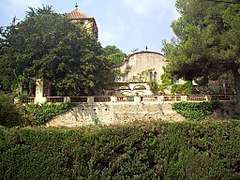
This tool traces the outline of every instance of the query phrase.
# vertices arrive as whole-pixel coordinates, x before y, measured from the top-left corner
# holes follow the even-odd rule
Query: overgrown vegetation
[[[200,120],[205,118],[206,116],[211,115],[214,111],[215,110],[221,106],[221,103],[216,101],[211,101],[213,102],[186,102],[174,103],[172,106],[175,111],[180,114],[188,120]]]
[[[239,179],[240,177],[240,121],[211,121],[209,122],[193,122],[169,123],[165,122],[145,123],[141,124],[137,123],[128,126],[102,127],[75,129],[46,129],[40,128],[6,129],[0,126],[0,177],[3,179]]]
[[[157,95],[159,90],[159,86],[157,82],[152,80],[149,82],[148,83],[148,84],[152,93],[155,95]]]
[[[204,82],[209,82],[209,80],[215,80],[222,81],[222,77],[230,75],[231,79],[229,85],[234,83],[234,86],[229,86],[225,91],[231,92],[234,87],[234,93],[236,93],[238,105],[240,105],[240,65],[239,61],[240,57],[240,31],[239,33],[240,25],[240,4],[234,4],[235,2],[239,2],[239,0],[235,0],[223,1],[224,3],[218,0],[213,1],[209,0],[176,0],[176,6],[177,10],[180,14],[180,17],[176,20],[172,22],[171,26],[175,35],[170,43],[163,40],[163,51],[169,61],[168,65],[166,67],[166,71],[172,78],[183,78],[191,81],[201,79],[207,80]]]
[[[95,93],[100,92],[108,87],[108,85],[114,81],[114,76],[111,70],[112,66],[106,54],[98,41],[95,37],[88,33],[86,29],[80,27],[70,21],[65,15],[59,14],[54,12],[51,6],[44,6],[41,8],[32,8],[26,13],[26,17],[15,25],[8,26],[5,28],[0,28],[0,90],[12,92],[19,83],[28,83],[26,91],[31,92],[31,83],[29,84],[29,80],[35,84],[35,80],[41,78],[47,79],[51,83],[52,89],[51,95],[68,95],[73,96],[81,94],[84,95],[91,95]],[[112,58],[119,58],[115,56]]]
[[[43,104],[31,104],[24,106],[22,106],[20,110],[24,116],[25,118],[29,120],[30,125],[43,125],[53,118],[53,117],[68,111],[75,106],[74,105],[73,103],[69,103],[51,104],[45,103]]]
[[[183,84],[173,84],[171,87],[171,93],[174,94],[194,94],[195,92],[194,88],[191,81],[189,81]]]
[[[4,126],[9,127],[17,126],[21,124],[21,119],[22,119],[20,114],[16,106],[13,102],[13,99],[12,95],[3,93],[0,92],[0,125]]]

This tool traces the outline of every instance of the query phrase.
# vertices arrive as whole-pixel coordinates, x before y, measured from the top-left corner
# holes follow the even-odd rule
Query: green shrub
[[[174,103],[172,106],[172,107],[176,112],[180,114],[188,120],[199,120],[203,119],[207,116],[212,114],[214,111],[215,110],[221,106],[221,103],[216,101],[211,101],[213,102],[186,102]]]
[[[138,124],[136,123],[126,126],[100,127],[93,128],[89,127],[81,128],[73,130],[69,129],[52,129],[34,128],[10,129],[0,128],[0,177],[3,179],[240,179],[240,143],[239,139],[240,135],[240,121],[210,121],[208,122],[184,122],[176,123],[158,122]]]
[[[158,86],[159,86],[157,82],[152,80],[149,82],[148,83],[148,84],[152,93],[155,95],[157,95],[159,90]]]
[[[25,113],[25,117],[30,117],[31,121],[30,122],[31,125],[42,125],[44,124],[53,118],[53,117],[68,111],[75,106],[71,103],[70,103],[50,104],[46,103],[42,104],[31,104],[24,106],[23,105],[21,110],[24,115]]]
[[[173,84],[171,88],[171,93],[174,94],[193,94],[195,90],[192,84],[193,83],[189,81],[183,84]]]
[[[21,116],[16,106],[13,102],[13,97],[9,94],[5,94],[0,92],[0,125],[8,127],[11,127],[20,125],[21,121]]]

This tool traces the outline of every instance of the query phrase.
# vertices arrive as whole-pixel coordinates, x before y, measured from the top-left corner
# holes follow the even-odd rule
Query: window
[[[157,72],[154,72],[154,79],[156,82],[157,78]]]
[[[154,73],[150,72],[150,82],[153,78],[153,74]]]

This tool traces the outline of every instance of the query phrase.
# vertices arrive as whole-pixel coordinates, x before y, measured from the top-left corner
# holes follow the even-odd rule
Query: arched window
[[[157,78],[157,72],[154,72],[154,79],[156,82]]]
[[[150,72],[150,82],[153,78],[153,74],[154,73]]]

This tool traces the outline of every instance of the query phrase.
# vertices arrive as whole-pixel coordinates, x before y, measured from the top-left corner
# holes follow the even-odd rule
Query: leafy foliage
[[[218,121],[214,122],[192,123],[167,123],[162,122],[146,123],[140,124],[136,123],[126,126],[120,126],[96,128],[92,128],[88,127],[79,129],[45,129],[41,128],[7,129],[0,127],[0,176],[4,179],[112,179],[239,179],[240,175],[240,152],[239,147],[240,125],[239,121]]]
[[[188,120],[199,120],[203,119],[207,116],[212,114],[214,111],[215,110],[221,106],[221,103],[216,101],[211,101],[213,102],[185,102],[175,103],[172,105],[174,110],[178,113],[180,114]]]
[[[52,104],[45,103],[43,104],[29,104],[21,107],[21,112],[24,114],[25,118],[29,118],[30,120],[30,124],[33,125],[43,125],[47,122],[53,118],[53,117],[68,111],[75,106],[71,103]]]
[[[17,107],[16,106],[13,102],[13,98],[12,95],[8,94],[3,94],[5,93],[0,92],[0,125],[3,126],[9,127],[18,126],[20,125],[22,121],[21,119],[21,115],[18,111]]]
[[[166,73],[166,67],[163,67],[164,72],[161,76],[161,85],[160,83],[159,88],[163,93],[165,89],[166,90],[170,88],[170,87],[173,83],[171,76],[170,77],[169,73]]]
[[[178,11],[182,16],[171,24],[176,37],[172,39],[171,44],[165,41],[163,42],[164,46],[163,50],[170,61],[169,65],[167,67],[167,72],[173,76],[179,77],[183,77],[187,80],[199,79],[205,79],[208,83],[208,79],[217,80],[222,74],[231,73],[234,79],[235,89],[239,104],[240,102],[240,76],[239,72],[240,64],[240,34],[239,30],[240,26],[240,10],[239,12],[240,5],[238,4],[218,3],[209,1],[195,0],[176,0],[176,6]]]
[[[171,93],[182,94],[193,94],[195,92],[194,89],[194,88],[191,82],[189,81],[183,84],[173,84],[171,87]]]
[[[159,86],[157,82],[152,80],[153,81],[148,82],[147,84],[149,85],[151,92],[155,95],[157,95],[159,90]]]
[[[103,50],[108,59],[109,60],[112,67],[116,67],[120,65],[124,62],[124,59],[128,56],[124,53],[114,45],[109,45],[105,47],[104,46]]]
[[[97,91],[101,91],[102,88],[106,88],[109,82],[112,82],[114,78],[111,74],[109,63],[105,56],[101,46],[97,39],[91,35],[84,29],[70,22],[68,18],[63,15],[59,14],[53,12],[49,6],[44,9],[35,9],[31,8],[24,21],[20,22],[15,26],[8,27],[6,31],[1,31],[2,37],[0,43],[0,72],[2,75],[0,79],[0,84],[2,84],[2,88],[9,89],[10,84],[19,82],[19,77],[45,78],[49,80],[58,95],[92,94]]]

